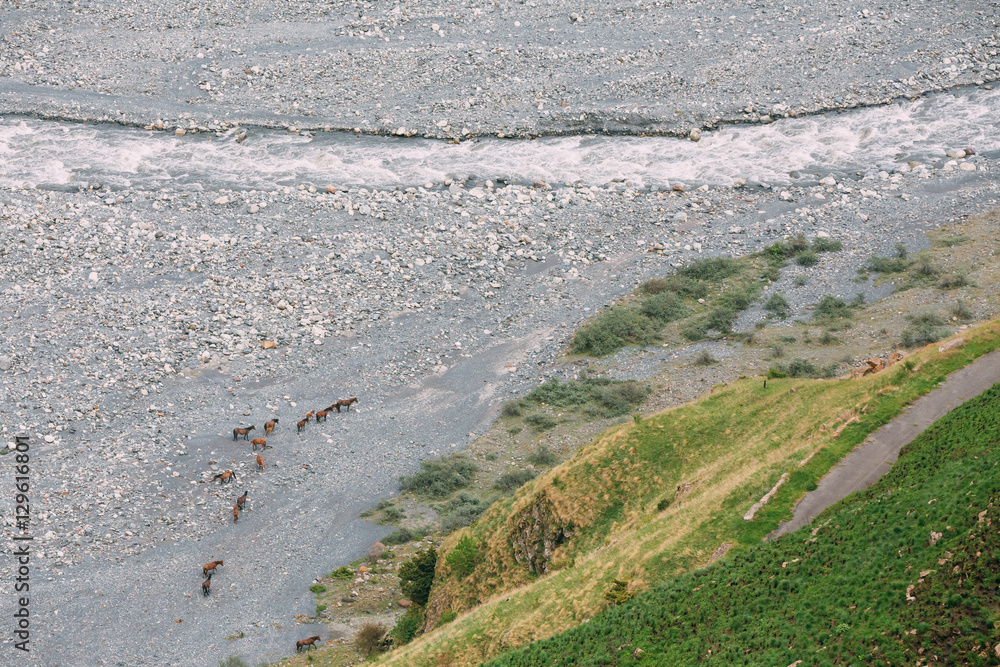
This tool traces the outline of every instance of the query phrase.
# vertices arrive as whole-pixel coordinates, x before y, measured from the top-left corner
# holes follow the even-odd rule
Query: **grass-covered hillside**
[[[1000,384],[945,416],[903,450],[897,464],[876,485],[831,507],[809,528],[740,553],[711,567],[680,577],[596,616],[587,624],[494,661],[490,665],[512,667],[567,665],[814,665],[879,664],[902,665],[975,665],[1000,663],[995,647],[1000,640]]]
[[[567,461],[525,485],[514,496],[499,500],[473,524],[452,534],[439,550],[433,587],[426,608],[424,634],[378,658],[378,665],[473,665],[587,622],[595,632],[607,606],[701,567],[714,560],[757,558],[756,544],[783,519],[788,518],[793,504],[849,450],[952,372],[1000,344],[1000,324],[993,323],[963,332],[965,345],[942,354],[932,345],[884,372],[856,380],[771,379],[747,378],[717,388],[701,400],[610,429]],[[689,605],[671,642],[701,641],[698,628],[709,612]],[[790,478],[751,522],[742,517],[787,472]],[[760,626],[764,608],[742,606],[739,621],[751,629]],[[839,592],[840,582],[828,594],[844,601],[843,614],[866,610]],[[817,637],[831,619],[809,615]],[[825,630],[843,636],[853,624],[845,620]],[[795,586],[775,579],[775,590],[790,596]],[[785,638],[762,631],[779,648]],[[782,633],[790,623],[787,618],[775,623]],[[834,576],[852,577],[850,568]],[[550,663],[565,647],[546,657]]]

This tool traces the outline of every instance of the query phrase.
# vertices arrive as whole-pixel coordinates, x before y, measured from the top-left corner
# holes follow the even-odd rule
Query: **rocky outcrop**
[[[859,366],[855,367],[852,373],[852,377],[856,379],[873,373],[877,373],[893,365],[899,361],[905,356],[901,351],[895,351],[889,355],[886,359],[878,358],[873,358],[869,359]]]
[[[573,527],[571,522],[565,522],[557,516],[546,495],[542,492],[533,503],[519,513],[512,534],[512,544],[515,561],[539,576],[548,572],[555,549],[572,537]]]

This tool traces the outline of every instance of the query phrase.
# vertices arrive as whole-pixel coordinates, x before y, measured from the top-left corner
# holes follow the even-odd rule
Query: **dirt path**
[[[782,524],[768,536],[769,540],[794,531],[808,524],[825,509],[854,492],[865,489],[874,483],[892,467],[902,447],[910,443],[930,425],[968,399],[977,396],[1000,380],[1000,350],[985,355],[967,366],[950,374],[942,384],[917,400],[898,417],[882,427],[845,458],[819,482],[817,489],[806,494],[795,508],[793,519]]]

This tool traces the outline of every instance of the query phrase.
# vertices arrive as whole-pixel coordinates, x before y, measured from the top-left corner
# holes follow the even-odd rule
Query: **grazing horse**
[[[319,423],[321,419],[325,422],[330,411],[326,410],[320,410],[316,412],[315,417],[316,422]]]
[[[305,429],[308,419],[304,420],[302,420],[298,422],[297,423],[297,432],[300,432]]]
[[[202,588],[203,596],[208,596],[210,593],[210,587],[211,575],[209,575],[202,584]]]
[[[226,472],[219,473],[214,476],[211,481],[220,480],[220,484],[230,482],[234,479],[236,479],[236,473],[232,471],[224,471]]]
[[[251,425],[250,427],[246,428],[234,428],[233,433],[233,439],[236,440],[239,436],[243,436],[245,440],[248,440],[250,431],[255,430],[255,426]]]
[[[203,567],[203,575],[210,576],[210,573],[215,573],[217,566],[223,566],[224,564],[223,560],[218,560],[205,564]]]
[[[258,470],[263,471],[265,466],[264,465],[264,461],[261,455],[258,454],[256,458],[258,469]]]
[[[236,508],[243,509],[245,504],[247,500],[247,491],[244,491],[243,495],[237,498],[236,502],[237,502]]]
[[[251,441],[253,451],[256,451],[258,446],[260,446],[262,452],[266,447],[266,438],[256,438]]]
[[[265,436],[271,433],[279,422],[279,418],[276,418],[267,422],[266,421],[264,428],[265,432]]]
[[[303,650],[311,647],[315,647],[316,642],[320,640],[320,636],[314,636],[307,639],[300,640],[296,642],[296,651],[299,652]]]
[[[239,515],[239,506],[234,506],[233,510],[233,514],[234,524],[238,523]]]
[[[358,397],[353,397],[348,399],[340,399],[331,407],[335,407],[338,413],[342,410],[339,408],[344,407],[348,412],[351,404],[358,402]]]

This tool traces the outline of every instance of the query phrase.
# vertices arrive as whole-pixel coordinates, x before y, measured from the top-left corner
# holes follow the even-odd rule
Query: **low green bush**
[[[437,551],[432,548],[427,550],[420,552],[399,566],[398,571],[402,593],[415,604],[422,606],[426,605],[430,592],[437,560]]]
[[[460,579],[472,574],[479,559],[480,553],[475,540],[468,536],[463,536],[446,557],[445,562],[447,566],[451,568],[454,574]]]
[[[780,319],[786,319],[790,313],[790,305],[784,294],[779,292],[774,292],[764,304],[764,308],[770,313]]]
[[[495,484],[494,488],[503,493],[507,494],[511,493],[533,479],[537,473],[533,470],[519,469],[504,473]]]
[[[528,457],[528,461],[535,466],[548,466],[553,465],[559,461],[558,457],[555,453],[551,451],[547,445],[542,444],[531,454]]]
[[[442,498],[461,488],[469,485],[478,469],[477,465],[466,456],[459,454],[451,456],[423,461],[419,471],[413,475],[401,476],[399,482],[401,490],[432,498]]]
[[[439,521],[443,530],[450,533],[458,529],[469,525],[485,512],[491,504],[465,491],[460,491],[457,495],[439,507]]]

